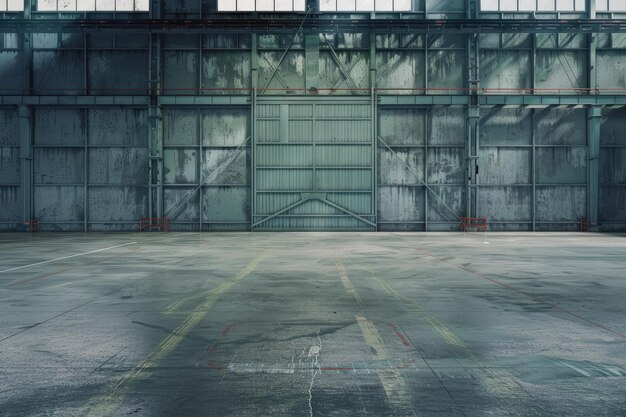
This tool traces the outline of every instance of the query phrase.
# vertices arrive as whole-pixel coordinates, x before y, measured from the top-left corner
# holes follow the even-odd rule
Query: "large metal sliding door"
[[[374,134],[371,97],[338,98],[322,97],[301,97],[297,98],[261,97],[256,102],[253,141],[253,187],[252,230],[376,230]]]

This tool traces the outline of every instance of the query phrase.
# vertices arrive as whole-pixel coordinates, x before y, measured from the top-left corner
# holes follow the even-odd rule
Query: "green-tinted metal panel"
[[[256,109],[256,127],[254,141],[254,198],[253,230],[374,230],[376,222],[374,198],[374,143],[372,123],[372,101],[370,97],[323,98],[313,97],[293,98],[263,97],[258,99]]]

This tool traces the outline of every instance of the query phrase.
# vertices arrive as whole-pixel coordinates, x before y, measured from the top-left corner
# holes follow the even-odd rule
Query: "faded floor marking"
[[[17,270],[49,263],[58,261],[86,255],[105,251],[113,249],[130,245],[136,244],[138,242],[131,242],[122,244],[105,248],[90,251],[73,255],[57,258],[50,260],[35,263],[21,266],[8,269],[0,271],[0,273],[4,273]]]
[[[395,410],[403,416],[416,416],[411,404],[411,396],[407,389],[405,381],[396,369],[390,365],[385,369],[378,369],[377,372],[384,390],[389,401],[393,406]],[[366,343],[370,348],[374,360],[382,362],[387,362],[391,360],[388,354],[384,343],[378,331],[373,323],[365,318],[362,314],[357,314],[355,317]],[[361,305],[361,299],[356,289],[349,278],[344,266],[340,259],[336,259],[336,265],[343,285],[347,293],[353,296],[359,305]]]
[[[146,249],[139,249],[125,253],[111,256],[96,260],[92,262],[88,262],[83,264],[76,265],[58,270],[53,272],[37,275],[33,277],[26,279],[15,281],[7,285],[6,288],[9,288],[29,283],[38,280],[52,276],[58,275],[62,273],[102,263],[103,262],[116,259],[143,252]],[[56,286],[49,287],[47,288],[52,288],[64,286],[72,283],[76,280],[73,280],[68,282],[60,284]]]
[[[260,262],[269,257],[269,252],[256,258],[249,263],[246,268],[239,272],[233,279],[222,284],[214,291],[191,313],[186,318],[183,323],[168,335],[149,356],[133,369],[123,374],[115,385],[104,395],[94,399],[87,405],[88,411],[87,416],[96,417],[110,416],[119,407],[129,391],[131,382],[147,377],[145,371],[157,366],[161,360],[170,354],[182,341],[206,316],[211,308],[221,295],[237,284],[252,272]]]
[[[399,293],[389,285],[386,281],[379,277],[374,269],[368,267],[374,278],[385,291],[392,296],[405,303],[415,312],[423,318],[449,343],[460,348],[467,358],[484,372],[487,378],[483,380],[489,390],[493,392],[508,395],[514,395],[515,391],[520,390],[520,384],[511,376],[507,376],[499,375],[485,365],[453,331],[417,303]]]
[[[387,397],[397,412],[404,413],[401,415],[416,415],[411,404],[411,398],[404,380],[395,369],[391,368],[383,370],[378,370],[378,374]],[[378,331],[373,323],[362,316],[357,315],[356,319],[366,343],[371,348],[373,359],[381,361],[388,361],[390,358],[388,354],[384,343]]]
[[[339,272],[340,278],[346,292],[354,298],[359,305],[361,304],[361,299],[358,293],[348,277],[347,273],[343,264],[340,260],[336,260],[336,266]]]

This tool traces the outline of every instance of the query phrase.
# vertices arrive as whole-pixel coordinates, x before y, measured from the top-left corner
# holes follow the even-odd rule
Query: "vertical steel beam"
[[[428,174],[429,152],[429,141],[431,130],[432,112],[433,108],[432,106],[427,109],[426,114],[424,132],[423,130],[424,138],[424,167],[423,171],[424,179],[424,231],[428,231],[428,200],[429,195]]]
[[[22,87],[21,85],[23,95],[28,95],[32,94],[33,83],[32,70],[32,35],[26,31],[18,35],[20,44],[19,46],[22,52],[21,59]],[[30,0],[25,0],[24,19],[30,19]]]
[[[254,89],[258,88],[258,36],[256,33],[252,33],[251,36],[251,87]]]
[[[589,19],[595,19],[596,17],[596,0],[586,0],[586,8],[588,12],[588,15]]]
[[[150,206],[149,211],[149,217],[163,217],[164,210],[163,205],[163,139],[162,116],[160,105],[154,106],[150,105],[148,113],[149,123],[149,187],[150,191],[149,202]]]
[[[83,116],[84,120],[83,129],[83,134],[85,139],[84,150],[84,195],[83,220],[84,224],[83,227],[85,232],[89,232],[89,217],[88,213],[89,205],[89,141],[88,116],[88,110],[83,108]]]
[[[159,98],[161,91],[161,44],[160,35],[151,33],[150,38],[149,79],[149,90],[148,129],[149,175],[149,217],[163,217],[164,210],[163,205],[163,124],[161,109],[159,103]]]
[[[198,199],[199,227],[199,231],[203,232],[203,210],[204,212],[203,198],[205,190],[204,183],[205,182],[204,175],[204,157],[203,134],[204,122],[202,113],[200,109],[196,110],[197,118],[197,134],[196,132],[198,143],[198,178],[199,182]]]
[[[589,222],[589,231],[599,230],[599,192],[600,188],[599,173],[600,143],[600,131],[602,110],[601,106],[593,106],[587,109],[588,120],[587,121],[588,161],[587,188],[587,218]]]
[[[19,130],[20,142],[21,178],[20,182],[22,194],[22,218],[23,222],[27,222],[33,219],[33,141],[32,109],[28,106],[19,106]]]
[[[466,50],[467,82],[467,86],[469,90],[469,105],[466,109],[466,124],[465,128],[466,132],[465,158],[466,162],[466,199],[465,214],[469,217],[474,217],[478,215],[479,184],[478,179],[479,167],[478,163],[479,153],[479,128],[480,110],[478,93],[479,85],[479,39],[478,34],[468,35]]]
[[[537,33],[532,33],[528,36],[530,36],[531,47],[530,56],[530,85],[531,91],[530,89],[531,94],[535,94],[535,89],[537,86],[537,72],[535,68],[537,67]],[[502,37],[502,34],[499,35]],[[502,45],[502,43],[499,44]]]
[[[18,107],[19,125],[20,151],[20,183],[22,195],[22,221],[27,222],[34,218],[33,205],[33,142],[32,109],[28,106],[23,105]],[[19,46],[22,52],[21,60],[22,80],[22,95],[32,95],[32,34],[24,32],[19,35]],[[32,0],[24,0],[24,7],[23,16],[25,20],[31,19],[32,4]]]
[[[532,183],[533,187],[532,192],[532,213],[531,213],[533,225],[532,226],[534,232],[537,226],[536,224],[537,220],[537,145],[537,136],[535,126],[535,109],[531,109],[530,112],[531,137],[532,141],[531,169]]]
[[[251,135],[250,152],[251,156],[250,189],[250,230],[254,231],[255,216],[256,210],[256,166],[255,162],[256,154],[256,144],[257,140],[256,136],[257,126],[256,120],[257,114],[257,103],[256,105],[258,82],[258,35],[254,32],[252,35],[251,50],[251,84],[252,88],[251,95],[250,121],[251,125]]]
[[[371,119],[372,143],[372,195],[372,213],[374,216],[373,220],[376,224],[375,230],[378,231],[377,203],[378,187],[378,114],[377,105],[378,99],[376,91],[376,79],[377,75],[376,54],[376,32],[370,32],[369,35],[370,46],[369,55],[369,84],[372,98]]]
[[[477,0],[467,0],[465,1],[466,9],[466,18],[469,19],[478,18],[479,12],[479,1]]]
[[[161,0],[151,0],[150,5],[150,9],[149,11],[151,20],[152,19],[160,19],[161,17]]]

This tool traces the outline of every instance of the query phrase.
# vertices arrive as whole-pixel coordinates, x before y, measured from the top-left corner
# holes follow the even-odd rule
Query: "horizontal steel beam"
[[[21,105],[40,106],[71,106],[86,107],[109,106],[130,106],[135,107],[139,106],[143,107],[149,105],[149,96],[139,95],[132,96],[122,95],[29,95],[22,96],[15,95],[0,95],[0,106],[17,106]],[[249,106],[251,103],[249,95],[227,95],[205,96],[185,96],[174,95],[170,96],[159,96],[159,105],[166,106],[208,106],[213,105],[222,106],[226,105]]]
[[[123,96],[109,95],[105,96],[93,95],[86,96],[70,95],[26,95],[22,96],[16,95],[0,95],[0,105],[7,106],[17,106],[21,105],[40,106],[84,106],[88,107],[97,106],[147,106],[149,102],[149,96]]]
[[[486,107],[522,107],[535,108],[558,107],[570,108],[594,106],[600,106],[616,108],[626,106],[626,95],[512,95],[485,95],[478,95],[480,105]],[[149,96],[30,96],[0,95],[0,106],[14,106],[25,105],[36,106],[83,107],[116,106],[142,107],[149,105]],[[469,96],[465,95],[378,95],[378,106],[402,107],[407,106],[438,106],[463,107],[469,105]],[[159,105],[166,106],[251,106],[250,96],[245,95],[187,96],[159,96]],[[295,102],[306,101],[307,97],[290,97],[263,97],[279,102]],[[342,103],[342,96],[328,96],[328,103]]]
[[[368,32],[373,31],[384,33],[456,33],[461,34],[484,33],[611,33],[626,32],[626,20],[622,19],[423,19],[419,18],[401,19],[340,18],[318,14],[308,18],[303,24],[302,31],[306,33]],[[302,21],[296,17],[288,18],[227,19],[114,19],[5,19],[0,21],[0,32],[42,33],[99,32],[176,33],[291,33],[301,25]]]
[[[508,95],[497,95],[479,95],[478,99],[481,107],[521,107],[536,108],[559,107],[579,107],[596,106],[621,107],[626,105],[626,95]],[[450,96],[440,95],[380,95],[378,105],[383,106],[462,106],[469,105],[469,96],[463,95],[454,95]]]

